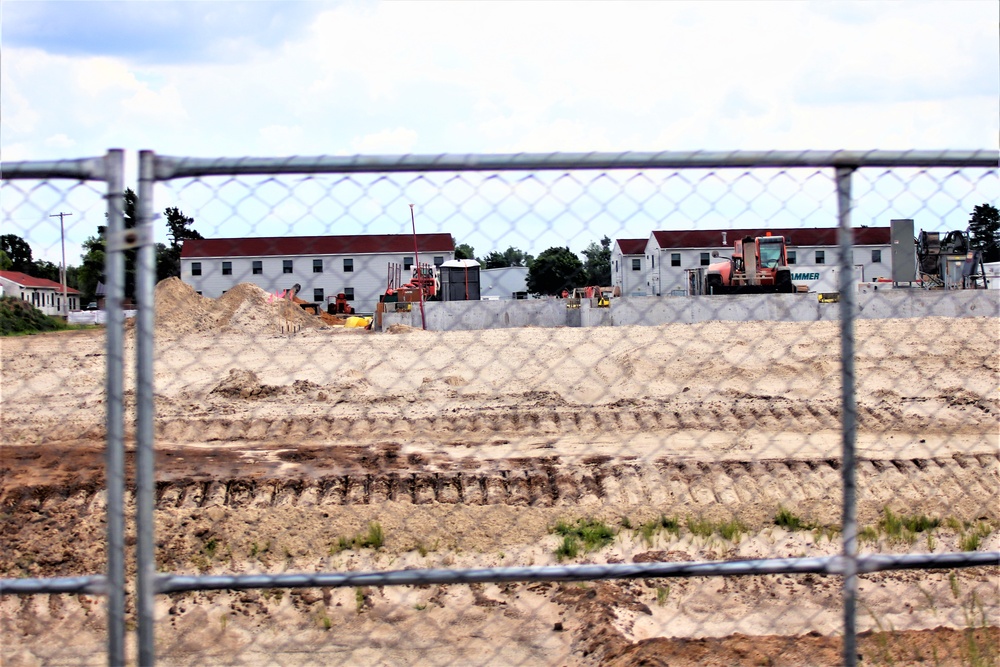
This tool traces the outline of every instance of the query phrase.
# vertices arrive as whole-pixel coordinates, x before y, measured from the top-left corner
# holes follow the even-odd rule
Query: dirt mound
[[[304,328],[324,326],[323,320],[308,313],[295,303],[277,298],[254,284],[240,283],[215,300],[200,295],[191,287],[175,276],[159,282],[155,291],[156,313],[156,326],[158,331],[173,334],[206,333],[221,331],[235,331],[251,334],[280,333],[292,332]]]
[[[267,385],[262,385],[256,372],[237,369],[231,369],[228,377],[216,386],[210,393],[231,397],[236,397],[245,399],[263,397],[285,393],[286,388]]]
[[[218,313],[218,325],[220,329],[239,331],[244,333],[257,334],[294,331],[301,328],[322,326],[322,320],[306,312],[297,304],[291,301],[275,297],[256,285],[249,283],[240,283],[221,296],[216,302]]]
[[[198,294],[193,288],[176,277],[170,277],[156,284],[154,295],[155,301],[155,325],[158,331],[165,331],[176,334],[182,334],[214,330],[217,320],[214,301]]]

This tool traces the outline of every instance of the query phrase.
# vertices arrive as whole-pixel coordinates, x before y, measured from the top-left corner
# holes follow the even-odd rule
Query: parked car
[[[94,310],[98,310],[98,303],[95,301],[91,301],[86,305],[85,310],[91,311]]]

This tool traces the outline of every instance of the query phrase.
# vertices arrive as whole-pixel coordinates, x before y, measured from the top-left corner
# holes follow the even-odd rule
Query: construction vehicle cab
[[[355,313],[354,308],[349,303],[346,294],[342,292],[337,294],[334,301],[328,304],[328,314],[339,314],[350,315]]]
[[[705,293],[713,294],[776,293],[774,292],[791,293],[795,291],[787,258],[786,239],[782,236],[773,236],[769,235],[754,237],[747,236],[735,241],[733,255],[725,261],[709,264],[705,280]],[[719,257],[717,252],[713,255]]]

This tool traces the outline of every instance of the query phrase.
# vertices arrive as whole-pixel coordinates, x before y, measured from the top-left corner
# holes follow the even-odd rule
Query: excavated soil
[[[251,285],[238,286],[218,300],[204,299],[176,280],[157,286],[155,385],[157,569],[184,574],[319,572],[734,559],[837,554],[841,508],[839,332],[837,323],[732,323],[591,329],[527,329],[442,333],[398,327],[388,335],[336,327]],[[587,583],[532,583],[201,591],[160,596],[156,611],[159,664],[288,664],[839,665],[842,591],[835,575],[763,575],[732,578],[644,579]],[[998,458],[1000,331],[996,318],[859,321],[856,333],[858,511],[864,551],[887,553],[1000,549],[1000,462]],[[0,451],[0,573],[4,577],[98,574],[104,566],[104,332],[79,331],[3,340],[3,447]],[[938,571],[887,571],[861,577],[858,649],[864,664],[996,664],[998,634],[998,567]],[[40,595],[0,599],[0,662],[5,665],[102,664],[105,636],[101,597]],[[615,535],[601,548],[556,554],[565,539],[554,528],[582,520],[603,522]],[[886,514],[937,520],[915,532],[891,530]],[[801,523],[775,522],[780,509]],[[125,343],[131,360],[136,346],[131,329]],[[134,454],[127,426],[129,480]],[[126,418],[135,419],[129,390]],[[132,482],[125,501],[134,510]]]

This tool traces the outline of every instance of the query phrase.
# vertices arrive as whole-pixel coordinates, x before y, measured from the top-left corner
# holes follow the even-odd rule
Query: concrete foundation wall
[[[565,300],[555,299],[513,301],[429,302],[425,304],[428,330],[466,330],[523,327],[574,327],[652,325],[709,321],[818,321],[839,319],[841,305],[837,303],[820,303],[816,294],[771,294],[682,297],[624,297],[613,299],[609,308],[595,308],[585,299],[579,308],[567,308]],[[1000,293],[991,290],[935,291],[898,289],[855,295],[858,319],[915,318],[933,316],[960,318],[967,317],[1000,317]],[[384,316],[383,329],[397,323],[419,328],[421,324],[419,308],[415,307],[411,312],[388,313]]]

